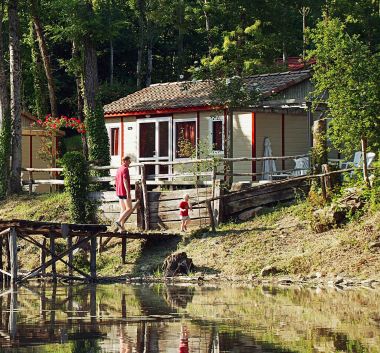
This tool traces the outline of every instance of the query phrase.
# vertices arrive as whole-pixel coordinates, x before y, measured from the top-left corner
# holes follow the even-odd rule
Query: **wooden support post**
[[[327,164],[328,160],[327,149],[327,140],[326,136],[327,132],[327,122],[325,119],[321,119],[315,121],[313,125],[313,151],[312,171],[314,175],[322,171],[321,170],[322,164]]]
[[[144,210],[144,226],[145,230],[149,230],[150,228],[150,219],[149,204],[148,189],[147,191],[146,177],[147,177],[145,165],[141,166],[141,179],[142,187]]]
[[[364,181],[369,189],[371,186],[369,179],[368,173],[367,160],[367,138],[364,137],[364,135],[361,139],[362,154],[363,164],[362,169],[363,167],[363,175]]]
[[[33,172],[31,171],[29,171],[29,181],[28,179],[29,186],[28,184],[29,190],[29,195],[31,195],[33,190]]]
[[[216,226],[218,226],[223,220],[223,215],[222,198],[218,198],[222,196],[223,189],[222,191],[221,185],[221,181],[220,180],[216,180],[215,185],[215,193],[214,197],[218,199],[213,202],[213,212]]]
[[[45,265],[46,261],[46,253],[45,249],[41,248],[40,251],[40,264],[42,268],[41,273],[44,274],[46,273],[46,269]],[[46,247],[46,243],[47,241],[45,237],[44,238],[42,243],[43,247]]]
[[[68,263],[69,265],[67,267],[69,275],[69,276],[73,276],[73,268],[71,267],[73,262],[73,252],[71,249],[68,254]],[[70,233],[67,238],[67,245],[68,249],[72,248],[72,237]]]
[[[207,201],[206,203],[208,211],[210,222],[211,227],[213,232],[215,232],[216,231],[215,222],[213,211],[211,203],[211,201]]]
[[[52,264],[51,265],[52,269],[53,281],[56,281],[57,278],[56,273],[56,258],[55,243],[55,239],[54,234],[49,233],[50,243],[50,248]]]
[[[327,194],[325,184],[325,176],[320,176],[320,182],[321,186],[322,194],[324,201],[327,201]]]
[[[324,179],[324,183],[327,197],[329,197],[331,194],[332,188],[331,175],[329,175],[330,171],[330,168],[328,164],[323,164],[322,167],[322,173],[325,174],[326,174],[323,179]]]
[[[3,238],[0,238],[0,270],[3,270]],[[0,281],[3,282],[4,278],[2,277],[4,277],[3,273],[0,273]]]
[[[126,264],[126,257],[127,243],[127,239],[128,238],[124,237],[122,239],[122,248],[121,252],[122,264]]]
[[[17,250],[17,232],[16,228],[12,227],[10,230],[9,237],[10,258],[10,263],[11,283],[13,284],[17,282],[18,267]]]
[[[9,241],[9,237],[8,235],[5,239],[5,247],[7,262],[6,270],[9,274],[11,270],[11,261]],[[10,277],[6,276],[6,283],[9,283],[10,281]]]
[[[140,181],[136,181],[135,186],[135,196],[136,202],[139,202],[139,206],[137,208],[137,228],[140,230],[144,229],[144,205],[142,192],[141,183]]]
[[[94,282],[96,281],[96,257],[97,253],[96,249],[97,243],[97,239],[96,234],[92,234],[92,236],[90,240],[90,271],[91,281]]]

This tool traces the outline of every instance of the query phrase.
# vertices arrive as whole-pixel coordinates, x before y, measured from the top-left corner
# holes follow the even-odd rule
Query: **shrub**
[[[89,179],[88,164],[82,153],[75,151],[65,154],[61,160],[63,168],[65,186],[67,191],[70,195],[71,202],[70,203],[70,210],[72,221],[76,223],[86,223],[88,218],[87,215],[88,205],[87,196]]]

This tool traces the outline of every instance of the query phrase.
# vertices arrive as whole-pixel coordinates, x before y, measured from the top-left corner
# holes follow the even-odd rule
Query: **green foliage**
[[[10,116],[3,116],[3,122],[0,133],[0,199],[5,197],[7,193],[8,187],[9,176],[10,164],[11,142],[11,127]]]
[[[65,187],[71,198],[70,207],[71,217],[74,223],[86,223],[88,218],[87,211],[87,197],[89,178],[89,172],[88,165],[82,153],[78,152],[70,152],[65,154],[60,161],[63,166],[63,171],[65,182]]]
[[[98,104],[95,111],[85,111],[85,123],[87,134],[87,138],[89,149],[89,161],[97,165],[105,166],[110,164],[109,141],[107,131],[105,125],[103,112],[103,108]],[[105,174],[101,173],[103,175]]]
[[[347,155],[351,155],[355,151],[360,149],[360,140],[364,138],[368,139],[369,148],[375,149],[379,148],[380,116],[380,92],[379,88],[380,76],[380,58],[378,54],[373,54],[365,43],[361,41],[357,35],[349,35],[346,31],[345,25],[337,19],[330,19],[326,17],[323,21],[319,22],[316,29],[312,31],[311,36],[316,48],[310,52],[310,56],[314,56],[317,62],[314,68],[315,73],[313,79],[315,84],[314,99],[314,107],[322,103],[327,103],[329,117],[332,119],[329,126],[329,136],[334,146]]]

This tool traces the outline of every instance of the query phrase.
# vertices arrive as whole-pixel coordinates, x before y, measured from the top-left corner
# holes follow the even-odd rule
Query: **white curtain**
[[[276,165],[274,160],[264,160],[262,166],[262,180],[272,180],[272,174],[277,171],[276,170]],[[269,137],[265,137],[264,140],[264,150],[263,157],[272,157],[272,152],[271,143]]]

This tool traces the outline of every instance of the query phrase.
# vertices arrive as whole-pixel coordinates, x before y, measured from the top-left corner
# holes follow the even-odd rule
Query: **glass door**
[[[172,122],[170,117],[163,118],[154,118],[140,119],[138,120],[139,132],[139,162],[149,163],[147,162],[167,162],[172,160],[172,154],[170,149],[171,143],[171,126]],[[153,164],[147,164],[146,168],[147,170],[147,177],[150,179],[155,179],[155,175],[162,174],[169,174],[171,170],[167,165],[162,166]]]

